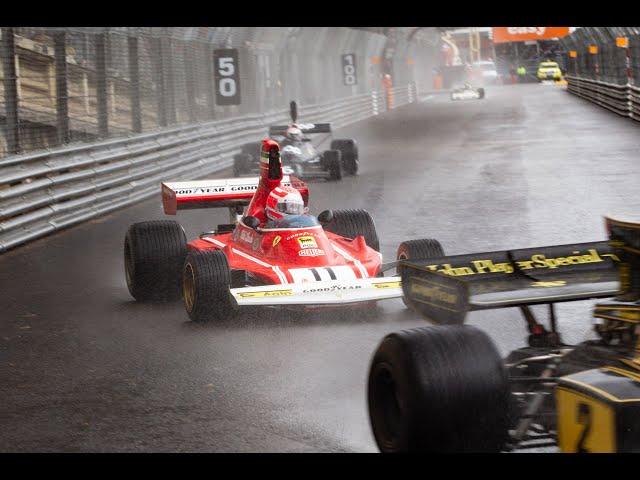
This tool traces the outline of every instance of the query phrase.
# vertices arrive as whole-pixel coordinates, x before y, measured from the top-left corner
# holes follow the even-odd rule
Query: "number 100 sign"
[[[215,78],[216,100],[216,105],[238,105],[241,103],[240,90],[240,83],[238,63],[238,53],[237,49],[216,49],[214,52],[214,68]]]
[[[342,69],[344,85],[350,86],[353,85],[357,85],[357,77],[356,62],[356,58],[354,54],[343,54],[342,57]]]

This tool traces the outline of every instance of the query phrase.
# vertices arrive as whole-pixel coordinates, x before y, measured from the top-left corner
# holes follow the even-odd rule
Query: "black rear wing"
[[[317,123],[313,124],[309,123],[310,124],[297,124],[297,127],[304,133],[308,134],[331,133],[332,131],[330,123]],[[269,137],[278,136],[285,136],[287,129],[291,126],[287,125],[274,125],[269,127]]]
[[[469,311],[523,306],[608,297],[615,295],[619,289],[619,278],[616,265],[617,257],[607,242],[588,243],[553,246],[452,256],[423,260],[409,260],[400,262],[398,266],[405,300],[420,314],[436,323],[462,323]]]

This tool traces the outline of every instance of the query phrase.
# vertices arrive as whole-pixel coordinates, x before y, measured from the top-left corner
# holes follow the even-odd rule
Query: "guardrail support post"
[[[10,27],[2,27],[2,46],[0,53],[3,62],[4,82],[4,97],[6,116],[6,131],[7,153],[12,154],[19,153],[20,149],[18,104],[17,81],[15,59],[14,29]]]
[[[106,33],[99,33],[96,38],[96,86],[97,108],[98,134],[101,137],[108,137],[109,132],[108,117],[107,83],[106,62]]]
[[[188,106],[188,114],[189,122],[193,123],[197,122],[197,108],[195,86],[195,82],[196,72],[194,66],[194,59],[193,61],[194,52],[193,47],[188,47],[184,41],[182,44],[185,78],[185,84]]]
[[[165,62],[166,68],[165,72],[166,76],[165,93],[167,105],[167,121],[170,125],[177,123],[175,96],[175,92],[173,54],[173,50],[172,39],[169,37],[166,42],[166,47],[167,54],[165,58]]]
[[[162,127],[167,126],[165,95],[164,67],[162,47],[162,40],[159,36],[152,39],[152,53],[153,75],[155,81],[156,89],[155,93],[157,109],[157,125]]]
[[[67,81],[68,77],[66,55],[66,32],[56,32],[54,36],[55,79],[56,89],[56,116],[57,134],[58,144],[63,145],[69,143],[70,139],[68,101],[68,88]]]
[[[213,120],[216,116],[215,107],[215,97],[214,93],[215,89],[214,73],[213,68],[214,62],[213,49],[212,44],[208,43],[204,46],[205,54],[205,66],[204,64],[206,81],[206,93],[207,105],[209,113],[209,117]]]
[[[142,132],[141,102],[140,97],[139,55],[138,50],[138,38],[134,36],[130,36],[127,38],[128,48],[128,62],[130,82],[130,96],[131,118],[131,125],[133,132],[139,133]]]

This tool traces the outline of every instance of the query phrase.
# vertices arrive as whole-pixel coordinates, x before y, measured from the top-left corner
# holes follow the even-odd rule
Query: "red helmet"
[[[273,220],[281,220],[288,215],[299,215],[303,214],[305,210],[303,197],[298,190],[289,186],[278,186],[272,190],[267,198],[266,205],[266,215]]]

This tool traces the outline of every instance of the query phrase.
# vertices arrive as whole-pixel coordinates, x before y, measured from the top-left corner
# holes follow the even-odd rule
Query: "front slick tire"
[[[187,252],[185,232],[177,222],[164,220],[142,222],[131,225],[125,237],[124,250],[124,261],[126,282],[130,293],[137,301],[176,301],[182,296],[181,281],[181,271]]]
[[[472,326],[432,326],[398,332],[386,336],[375,353],[370,367],[368,383],[368,399],[370,422],[379,450],[385,453],[394,452],[499,452],[508,436],[508,406],[509,392],[507,375],[501,358],[493,343],[484,332]]]
[[[351,139],[336,139],[331,142],[330,149],[333,150],[340,150],[344,171],[348,175],[357,175],[359,167],[359,161],[358,148],[356,142]]]
[[[231,277],[227,259],[223,252],[218,250],[209,251],[193,251],[188,254],[184,263],[183,276],[183,295],[185,308],[191,320],[198,323],[205,323],[213,320],[224,321],[230,318],[234,311],[230,290]]]
[[[419,239],[415,240],[410,240],[400,243],[397,253],[397,260],[426,260],[434,258],[444,257],[445,255],[443,248],[439,241],[435,239]],[[412,308],[403,295],[402,300],[405,305],[409,308]],[[400,271],[397,271],[397,275],[399,275]]]
[[[338,181],[342,180],[343,176],[343,168],[341,154],[340,150],[329,150],[325,151],[323,160],[325,167],[329,174],[328,179],[330,181]]]

